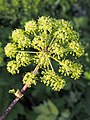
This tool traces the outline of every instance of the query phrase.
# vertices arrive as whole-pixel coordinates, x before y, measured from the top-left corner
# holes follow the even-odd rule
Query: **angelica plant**
[[[22,91],[17,90],[15,93],[15,90],[11,91],[15,94],[16,98],[2,115],[0,119],[1,120],[3,120],[9,112],[17,102],[23,95],[23,94],[27,88],[37,84],[38,78],[38,73],[40,68],[41,70],[40,75],[41,73],[40,79],[46,86],[50,86],[54,91],[59,91],[64,88],[65,84],[66,86],[66,81],[65,76],[71,77],[75,80],[79,78],[83,71],[82,69],[82,65],[76,61],[76,60],[84,54],[84,49],[81,44],[79,40],[79,35],[73,28],[73,27],[70,22],[60,19],[57,20],[53,18],[42,16],[36,21],[32,20],[25,23],[24,29],[15,29],[12,33],[12,38],[11,42],[7,44],[5,48],[5,55],[11,59],[7,64],[7,70],[12,74],[17,74],[20,72],[20,68],[29,65],[34,61],[35,66],[36,65],[35,69],[26,73],[25,74],[22,80],[24,87],[20,90]],[[58,67],[58,71],[56,72],[54,67],[52,63],[53,63],[54,60],[57,63]]]

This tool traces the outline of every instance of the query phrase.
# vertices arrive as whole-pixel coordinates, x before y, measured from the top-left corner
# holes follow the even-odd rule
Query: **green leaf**
[[[65,120],[67,119],[63,117],[59,117],[59,119],[57,120]]]
[[[49,120],[47,115],[43,114],[42,114],[38,115],[39,116],[35,119],[38,120]]]
[[[35,107],[33,107],[34,112],[39,114],[42,113],[47,115],[51,113],[50,112],[49,110],[46,102],[43,103],[45,104],[40,104],[39,106]]]
[[[48,106],[50,110],[53,115],[57,116],[59,113],[58,109],[54,103],[49,100],[48,101]]]
[[[90,80],[90,72],[84,72],[84,78],[88,80]]]
[[[38,120],[56,120],[56,117],[51,115],[49,116],[48,116],[44,114],[39,114],[41,115],[37,115],[39,116],[35,119]]]
[[[70,110],[68,109],[66,109],[61,113],[62,117],[67,118],[70,116]]]
[[[70,98],[72,102],[77,102],[77,100],[78,100],[76,95],[72,90],[70,93]]]

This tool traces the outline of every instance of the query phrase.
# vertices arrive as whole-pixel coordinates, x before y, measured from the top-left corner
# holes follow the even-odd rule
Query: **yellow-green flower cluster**
[[[29,48],[31,44],[31,42],[29,38],[28,38],[26,34],[25,36],[24,30],[20,29],[17,29],[12,32],[12,36],[13,42],[15,42],[17,44],[18,48],[22,49],[23,51],[24,49],[25,48]]]
[[[37,55],[35,55],[33,59],[36,64],[41,63],[44,68],[47,68],[45,67],[49,66],[49,54],[47,53],[48,54],[44,53],[44,51],[39,52],[41,53],[37,53]]]
[[[40,50],[44,49],[45,47],[45,43],[44,38],[41,37],[43,36],[37,36],[33,39],[32,44],[32,45],[35,49]]]
[[[33,48],[34,48],[40,51],[44,50],[49,44],[49,41],[51,41],[51,35],[49,34],[47,34],[43,32],[41,33],[40,34],[40,35],[35,36],[32,42],[32,44]]]
[[[30,64],[30,55],[26,52],[22,51],[25,49],[29,49],[27,48],[31,47],[31,42],[29,38],[27,36],[24,30],[20,29],[17,29],[13,31],[12,34],[12,41],[6,45],[5,50],[5,54],[8,56],[6,57],[13,58],[15,59],[13,60],[9,62],[8,62],[7,66],[7,70],[12,74],[14,74],[19,73],[19,69],[21,66],[25,66]]]
[[[18,42],[18,40],[22,39],[24,35],[24,31],[21,29],[17,29],[13,31],[12,34],[12,38],[14,42]]]
[[[61,58],[68,54],[70,52],[67,50],[68,49],[64,47],[66,46],[60,46],[60,44],[58,44],[57,42],[55,43],[49,48],[51,52],[53,55],[53,57],[56,57],[59,61],[60,59]]]
[[[30,55],[24,52],[18,52],[16,56],[16,61],[14,60],[8,62],[7,66],[7,70],[12,74],[14,74],[19,73],[19,69],[21,66],[25,66],[24,67],[30,64]]]
[[[42,71],[43,78],[42,76],[41,78],[41,82],[43,82],[46,86],[50,86],[54,91],[59,91],[64,88],[64,87],[66,83],[64,79],[60,76],[58,76],[55,72],[51,70],[46,70],[48,71]]]
[[[28,34],[32,34],[32,33],[36,32],[37,28],[37,26],[36,21],[32,20],[28,22],[26,22],[25,26],[25,30]]]
[[[70,22],[63,20],[64,19],[57,20],[53,18],[42,16],[36,21],[33,20],[26,22],[24,31],[23,29],[17,29],[12,32],[12,40],[10,44],[9,42],[5,48],[5,52],[7,56],[8,57],[13,59],[12,61],[8,62],[7,67],[8,71],[13,74],[19,73],[19,68],[22,66],[26,67],[25,66],[30,64],[31,62],[29,61],[33,60],[36,65],[41,64],[43,69],[45,69],[45,72],[41,73],[43,74],[43,77],[41,79],[46,85],[50,85],[55,91],[59,91],[61,89],[65,86],[65,81],[59,76],[54,72],[54,68],[55,69],[52,63],[52,61],[58,62],[59,68],[58,72],[59,71],[62,77],[63,76],[70,76],[71,78],[78,79],[80,76],[82,72],[82,65],[78,64],[77,62],[71,61],[72,59],[72,57],[74,61],[74,57],[78,57],[77,58],[83,55],[84,54],[84,50],[79,40],[79,35],[73,28]],[[23,83],[25,84],[29,83],[30,87],[31,85],[32,84],[36,84],[35,79],[35,75],[31,74],[33,73],[28,72],[24,77],[23,79]],[[71,60],[69,60],[69,56],[70,58]]]
[[[19,52],[16,56],[16,62],[22,66],[25,66],[30,64],[30,55],[27,53],[23,52]]]
[[[30,72],[27,72],[23,78],[22,82],[23,80],[23,84],[27,84],[29,88],[30,87],[31,87],[32,84],[36,85],[37,81],[36,83],[37,77],[34,76],[36,75]]]
[[[68,60],[62,60],[60,63],[61,67],[60,65],[59,73],[60,71],[62,75],[63,73],[65,77],[66,75],[71,77],[72,78],[76,79],[75,80],[79,78],[83,71],[82,70],[82,65],[78,64],[80,63],[75,63],[67,59]]]
[[[6,47],[5,48],[5,52],[7,57],[14,58],[16,54],[17,50],[17,49],[16,45],[12,43],[8,43]]]
[[[19,73],[19,69],[20,65],[14,60],[10,61],[7,63],[7,68],[8,72],[11,72],[9,73],[14,74]]]
[[[49,18],[51,17],[45,17],[43,16],[39,18],[38,21],[38,27],[40,32],[41,32],[45,31],[43,32],[47,33],[47,31],[51,33],[53,28],[53,21],[54,19]]]
[[[69,46],[71,54],[73,54],[73,56],[78,56],[79,57],[83,55],[84,53],[84,49],[83,48],[78,42],[72,41],[73,42],[69,43]],[[74,55],[74,53],[75,53],[75,54]]]
[[[72,26],[69,22],[62,19],[61,20],[57,20],[57,24],[58,24],[57,30],[53,33],[54,38],[58,43],[64,45],[62,44],[67,45],[68,42],[74,41],[78,41],[79,40],[79,36],[77,32],[75,31],[74,30]]]

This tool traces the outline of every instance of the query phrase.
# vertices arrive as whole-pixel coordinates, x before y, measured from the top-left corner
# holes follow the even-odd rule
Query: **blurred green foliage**
[[[13,88],[18,89],[16,88],[20,89],[22,86],[21,80],[23,75],[22,72],[18,75],[13,76],[7,72],[6,67],[6,63],[8,60],[5,55],[3,49],[9,40],[10,39],[11,31],[16,28],[21,27],[22,29],[22,25],[27,21],[31,19],[37,19],[39,15],[40,16],[44,15],[49,16],[56,18],[63,18],[67,20],[71,21],[74,26],[74,27],[80,34],[81,41],[85,48],[85,55],[80,59],[79,60],[84,66],[84,72],[81,78],[77,81],[73,81],[67,77],[68,83],[68,84],[65,88],[65,89],[59,92],[53,92],[49,87],[45,87],[42,83],[38,83],[37,86],[32,87],[32,88],[27,90],[24,96],[18,103],[13,110],[8,116],[6,119],[7,120],[49,120],[90,120],[90,67],[90,16],[90,0],[0,0],[0,115],[14,98],[14,96],[10,95],[8,92],[8,90]],[[53,64],[56,68],[57,71],[57,66],[58,65],[53,62]],[[24,70],[28,71],[28,67]],[[31,67],[34,68],[34,66]]]

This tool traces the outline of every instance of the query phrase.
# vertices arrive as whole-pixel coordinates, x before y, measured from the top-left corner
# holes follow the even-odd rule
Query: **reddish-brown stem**
[[[6,110],[5,110],[0,118],[0,120],[4,120],[7,115],[12,109],[18,101],[20,99],[16,97]]]
[[[0,120],[4,120],[8,114],[13,108],[18,101],[19,101],[20,97],[16,97],[6,110],[4,111],[0,118]],[[33,74],[37,74],[37,73],[39,69],[41,65],[42,67],[42,64],[40,62],[36,67],[33,72]],[[20,92],[22,94],[25,92],[28,87],[28,83],[24,85]]]

